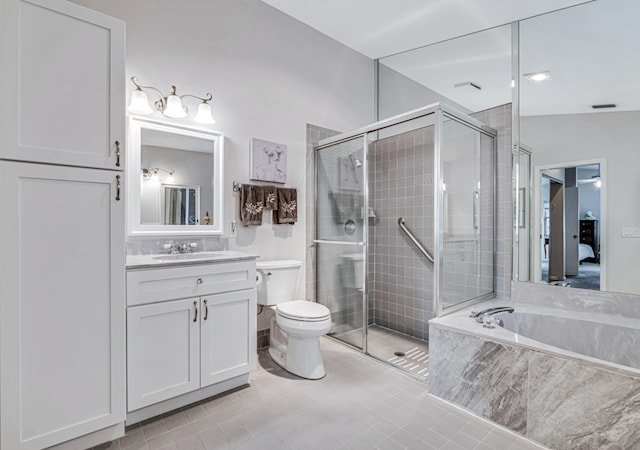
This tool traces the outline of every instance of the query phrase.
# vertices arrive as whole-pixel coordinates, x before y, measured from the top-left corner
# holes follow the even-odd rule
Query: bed
[[[595,255],[591,246],[587,244],[580,243],[579,246],[579,261],[580,263],[584,260],[588,258],[594,258],[595,260]]]

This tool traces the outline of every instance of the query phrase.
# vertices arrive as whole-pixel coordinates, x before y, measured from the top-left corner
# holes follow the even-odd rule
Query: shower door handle
[[[472,215],[473,213],[473,227],[474,231],[479,229],[478,218],[478,207],[479,193],[477,190],[473,192],[473,201],[472,199],[473,210]]]

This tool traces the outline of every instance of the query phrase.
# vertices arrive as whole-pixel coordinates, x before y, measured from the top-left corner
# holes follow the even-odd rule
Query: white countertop
[[[215,263],[256,259],[259,255],[227,250],[218,251],[198,252],[183,254],[160,254],[138,255],[126,255],[126,269],[132,269],[155,268],[169,266],[178,266]]]

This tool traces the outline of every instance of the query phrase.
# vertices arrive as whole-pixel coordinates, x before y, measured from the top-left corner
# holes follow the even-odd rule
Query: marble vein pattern
[[[531,439],[559,449],[636,449],[640,447],[640,379],[624,376],[578,362],[571,361],[535,352],[530,355],[528,414],[527,436]]]
[[[596,449],[627,450],[640,449],[640,377],[632,372],[614,370],[586,361],[560,357],[536,350],[495,342],[484,338],[433,325],[430,328],[430,368],[429,389],[432,394],[476,413],[553,449]]]
[[[434,395],[467,408],[482,416],[522,434],[526,434],[527,362],[526,351],[517,347],[484,340],[472,336],[455,333],[433,327],[430,330],[430,342],[437,342],[438,352],[431,352],[430,361],[430,392]]]

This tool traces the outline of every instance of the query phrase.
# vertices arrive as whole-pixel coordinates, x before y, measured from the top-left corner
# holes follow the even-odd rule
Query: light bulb
[[[210,105],[206,102],[201,102],[198,107],[197,114],[194,118],[195,122],[206,124],[211,124],[215,123],[215,119],[213,118],[211,109]]]
[[[171,118],[184,118],[187,114],[183,106],[180,98],[177,95],[173,94],[167,97],[166,102],[166,106],[163,112],[164,115]]]
[[[132,92],[129,106],[128,111],[133,114],[151,114],[153,111],[149,105],[147,96],[145,92],[139,88]]]

